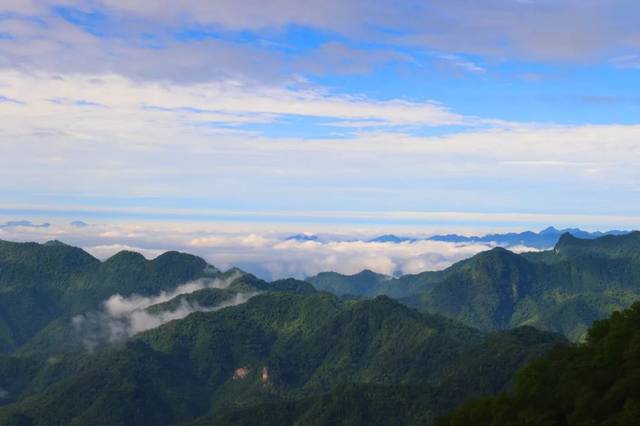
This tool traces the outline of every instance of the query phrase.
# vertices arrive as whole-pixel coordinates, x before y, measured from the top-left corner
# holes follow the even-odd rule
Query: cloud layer
[[[184,86],[165,83],[136,83],[120,76],[79,76],[30,75],[0,71],[0,92],[21,102],[0,104],[3,120],[0,130],[0,188],[14,204],[22,198],[37,204],[53,199],[58,205],[125,204],[132,208],[147,205],[176,205],[233,210],[292,210],[301,205],[310,210],[535,211],[542,213],[638,214],[638,183],[640,179],[640,125],[572,125],[511,123],[459,115],[434,102],[378,101],[361,97],[329,95],[316,90],[294,91],[285,88],[255,89],[229,82]],[[321,133],[317,138],[308,136],[315,129]],[[276,134],[281,125],[290,133]],[[453,126],[457,130],[429,130]]]
[[[231,231],[232,226],[222,225],[215,226],[192,224],[147,224],[132,225],[118,224],[91,225],[79,228],[69,225],[54,224],[48,228],[19,228],[1,231],[0,238],[43,241],[57,239],[82,247],[99,258],[105,259],[121,250],[137,250],[149,258],[153,258],[168,250],[178,250],[202,256],[211,264],[223,270],[236,266],[268,280],[291,277],[303,278],[325,271],[334,271],[351,275],[366,269],[389,275],[443,269],[455,262],[491,248],[493,244],[461,244],[433,241],[417,241],[398,244],[394,243],[367,242],[371,237],[380,234],[373,230],[358,233],[344,229],[338,233],[322,233],[318,241],[301,241],[288,239],[292,232],[258,229],[251,232]],[[176,295],[206,286],[220,287],[215,282],[209,283],[198,282],[188,284],[171,293],[163,293],[154,298],[113,296],[105,305],[105,312],[116,318],[121,311],[129,318],[130,313],[170,299]],[[527,247],[510,247],[516,251],[525,251]],[[238,228],[247,227],[239,223]]]
[[[190,303],[183,299],[176,309],[157,312],[148,312],[147,308],[160,303],[166,302],[180,295],[187,294],[206,288],[226,288],[238,276],[233,276],[224,280],[216,279],[202,280],[186,283],[171,291],[161,293],[155,296],[132,295],[127,297],[117,294],[112,296],[104,302],[102,311],[90,312],[76,316],[71,320],[74,330],[82,340],[88,350],[92,350],[101,344],[121,342],[141,332],[156,328],[168,322],[184,318],[194,312],[210,312],[244,303],[257,293],[238,293],[231,299],[213,307],[203,307],[195,303]]]

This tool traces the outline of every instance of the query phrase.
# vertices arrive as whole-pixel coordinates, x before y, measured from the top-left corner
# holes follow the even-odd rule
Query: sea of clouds
[[[334,271],[346,274],[352,274],[368,269],[387,275],[396,275],[443,269],[458,261],[493,247],[491,243],[457,243],[423,240],[409,241],[400,243],[384,242],[369,242],[370,238],[386,232],[319,232],[316,240],[304,241],[288,238],[293,234],[305,230],[289,231],[262,229],[247,231],[226,226],[145,223],[141,224],[76,224],[62,223],[46,227],[28,226],[14,226],[0,229],[0,239],[19,241],[45,241],[55,239],[83,248],[100,259],[105,259],[121,250],[132,250],[140,252],[148,258],[153,258],[167,250],[178,250],[198,255],[222,270],[235,266],[268,280],[290,277],[303,278],[325,271]],[[517,252],[534,250],[526,246],[508,247]]]

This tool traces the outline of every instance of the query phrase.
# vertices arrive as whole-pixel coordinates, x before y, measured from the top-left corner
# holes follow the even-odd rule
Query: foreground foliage
[[[467,402],[448,417],[438,421],[441,426],[485,425],[637,425],[640,418],[640,303],[635,303],[630,309],[614,313],[609,319],[595,322],[589,331],[586,343],[558,348],[546,356],[532,362],[522,369],[516,376],[513,392]]]

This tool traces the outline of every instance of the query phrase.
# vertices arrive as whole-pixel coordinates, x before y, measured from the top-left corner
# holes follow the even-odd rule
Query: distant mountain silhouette
[[[473,243],[494,244],[507,247],[520,245],[532,248],[541,249],[548,249],[554,246],[563,234],[569,233],[576,237],[583,239],[593,239],[608,235],[622,235],[628,233],[628,231],[614,230],[603,232],[590,232],[575,228],[559,229],[553,227],[549,227],[539,232],[527,231],[516,233],[503,233],[489,234],[481,236],[468,236],[456,234],[436,235],[425,238],[419,238],[386,234],[367,240],[371,242],[402,243],[423,240],[448,242],[457,243]]]

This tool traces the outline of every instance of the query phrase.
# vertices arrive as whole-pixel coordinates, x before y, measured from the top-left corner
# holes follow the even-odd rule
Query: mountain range
[[[488,234],[481,236],[469,236],[454,234],[440,235],[436,235],[425,238],[418,238],[399,236],[388,234],[377,237],[369,240],[371,242],[387,242],[394,243],[413,242],[421,240],[449,242],[456,243],[466,243],[471,244],[475,243],[492,244],[505,247],[522,246],[530,248],[543,249],[548,249],[554,246],[563,234],[568,233],[578,238],[585,239],[593,239],[602,237],[608,235],[625,235],[628,231],[615,230],[604,232],[597,231],[591,232],[575,228],[557,229],[554,227],[549,227],[539,232],[527,231],[516,233],[500,233]]]
[[[632,355],[638,329],[637,306],[611,318],[623,331],[615,332],[608,321],[592,323],[632,304],[640,295],[640,232],[582,240],[566,232],[551,250],[518,254],[497,247],[439,271],[392,278],[369,271],[350,276],[327,272],[305,281],[290,279],[266,282],[235,268],[224,273],[196,256],[171,251],[149,261],[138,253],[123,251],[102,262],[78,248],[56,241],[43,244],[0,242],[0,425],[232,425],[431,424],[483,424],[476,417],[490,419],[484,424],[500,424],[502,408],[525,418],[532,413],[525,408],[549,403],[540,392],[564,392],[568,397],[547,408],[557,418],[567,412],[576,388],[529,372],[547,368],[552,378],[553,371],[598,362],[610,388],[634,396],[621,377],[636,370],[609,370]],[[603,389],[584,382],[585,395],[597,395]],[[620,397],[612,395],[610,410],[621,413]],[[611,358],[596,358],[608,346]]]
[[[507,248],[512,247],[523,247],[531,249],[549,249],[555,246],[563,234],[568,233],[578,238],[585,239],[594,239],[610,235],[624,235],[630,231],[612,230],[603,232],[599,231],[590,232],[577,228],[558,229],[552,226],[538,232],[530,231],[506,233],[494,233],[482,235],[441,234],[424,237],[413,237],[391,234],[384,234],[363,241],[374,243],[391,243],[395,244],[408,243],[414,243],[420,241],[435,241],[466,244],[482,244],[498,246]],[[288,241],[323,241],[327,239],[311,234],[293,234],[284,239]]]
[[[383,295],[372,300],[344,298],[315,290],[309,283],[288,279],[268,283],[235,269],[223,273],[195,256],[171,252],[150,261],[133,252],[122,252],[101,263],[78,248],[54,241],[44,244],[3,242],[0,246],[0,282],[5,355],[0,357],[0,425],[171,424],[194,421],[221,422],[264,404],[289,404],[302,407],[317,398],[345,391],[345,384],[369,387],[375,392],[389,392],[398,386],[408,391],[427,390],[424,415],[431,421],[435,415],[444,414],[468,396],[489,395],[508,387],[512,374],[529,359],[543,353],[564,339],[559,335],[525,328],[495,333],[485,333],[437,315],[421,313]],[[185,306],[198,307],[187,314],[115,341],[103,333],[118,325],[108,314],[115,300],[121,312],[134,303],[132,321],[178,311]],[[246,296],[240,303],[227,303],[240,295]],[[496,353],[500,356],[501,369],[496,369]],[[89,327],[78,327],[80,317]],[[478,369],[483,373],[471,375],[467,372]]]
[[[640,297],[640,232],[636,231],[622,235],[610,235],[594,239],[579,239],[568,233],[563,235],[552,250],[517,254],[502,248],[494,248],[457,263],[442,271],[426,272],[394,278],[366,271],[351,276],[330,272],[322,273],[307,280],[319,290],[360,297],[372,297],[385,294],[422,311],[444,315],[485,331],[499,330],[526,325],[561,333],[573,340],[579,340],[585,336],[586,330],[594,320],[606,317],[615,310],[625,308]]]

